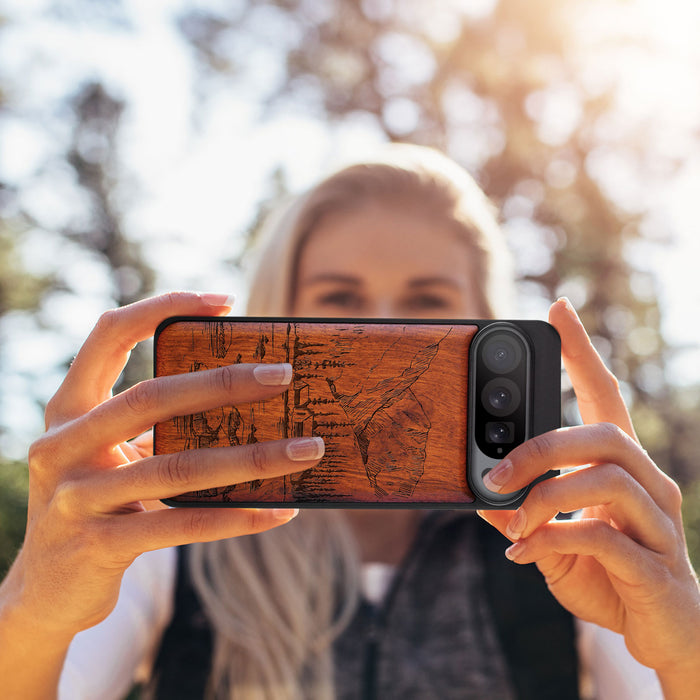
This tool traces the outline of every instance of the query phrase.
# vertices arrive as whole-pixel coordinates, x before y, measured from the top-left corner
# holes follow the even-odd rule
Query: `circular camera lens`
[[[503,374],[513,371],[520,363],[522,356],[522,349],[519,341],[513,337],[502,333],[498,333],[486,341],[482,353],[483,360],[488,369],[496,373]]]
[[[486,426],[486,438],[488,443],[504,444],[513,442],[513,424],[508,422],[489,422]]]
[[[497,410],[502,410],[510,405],[512,396],[509,390],[503,387],[498,387],[489,394],[488,400],[491,407]]]
[[[504,377],[497,377],[486,383],[481,393],[481,400],[484,407],[490,414],[501,417],[514,413],[520,405],[521,399],[521,393],[516,383],[509,379]]]

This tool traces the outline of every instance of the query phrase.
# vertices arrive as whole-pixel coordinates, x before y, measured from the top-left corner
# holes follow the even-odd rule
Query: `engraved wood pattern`
[[[317,466],[292,475],[194,492],[172,499],[179,502],[335,504],[365,503],[449,503],[462,504],[474,501],[466,480],[467,370],[469,345],[478,328],[474,325],[343,323],[225,320],[180,320],[164,327],[156,340],[156,376],[202,370],[243,362],[291,362],[294,372],[290,389],[278,397],[258,403],[228,407],[170,420],[155,426],[155,453],[169,453],[185,449],[233,445],[297,436],[323,436],[327,453]]]

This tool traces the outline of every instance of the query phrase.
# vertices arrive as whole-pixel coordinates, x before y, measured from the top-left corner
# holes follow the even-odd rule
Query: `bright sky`
[[[124,193],[132,203],[127,224],[130,234],[146,243],[146,252],[161,270],[160,289],[193,288],[245,293],[243,285],[220,260],[237,252],[236,233],[249,222],[265,191],[266,176],[281,163],[293,188],[301,189],[337,163],[360,157],[383,139],[380,133],[362,118],[331,129],[299,109],[262,123],[257,102],[262,88],[279,80],[279,69],[266,53],[251,52],[250,61],[256,61],[255,83],[219,92],[212,100],[197,131],[192,129],[194,73],[190,55],[169,19],[183,7],[210,6],[218,1],[124,0],[136,31],[115,32],[107,26],[67,25],[39,17],[46,0],[25,0],[1,11],[13,18],[11,27],[0,34],[0,70],[4,84],[14,83],[15,116],[0,122],[0,177],[20,184],[33,175],[65,135],[52,105],[87,77],[98,76],[129,99],[121,138],[125,165],[136,186]],[[645,244],[629,251],[637,267],[650,269],[659,281],[664,313],[663,329],[671,342],[696,346],[696,351],[671,368],[672,379],[700,379],[700,333],[698,329],[700,240],[696,211],[700,182],[700,92],[697,88],[700,71],[700,4],[683,0],[637,0],[612,11],[613,3],[591,0],[579,21],[582,34],[595,47],[585,61],[591,89],[607,80],[620,79],[618,121],[608,124],[611,141],[634,124],[656,119],[662,126],[650,151],[685,158],[679,173],[659,172],[653,183],[643,182],[622,163],[600,158],[601,177],[623,202],[652,204],[651,228],[659,238],[672,238],[672,246]],[[38,271],[55,269],[57,260],[83,297],[79,305],[69,295],[56,296],[44,311],[45,317],[60,317],[64,328],[37,347],[26,318],[11,319],[5,330],[3,363],[9,369],[8,392],[15,397],[28,394],[21,372],[29,373],[49,351],[59,358],[74,351],[101,310],[111,305],[111,293],[97,262],[50,240],[40,229],[30,237],[26,265]],[[25,191],[25,204],[49,230],[81,209],[68,174],[54,169],[44,181]],[[576,122],[576,103],[565,92],[550,96],[542,109],[544,131],[554,140]],[[605,45],[606,34],[618,33],[622,26],[632,35],[646,35],[655,50],[645,53],[633,48],[611,56]],[[494,0],[452,0],[476,16],[490,12]],[[2,421],[10,426],[23,407],[2,408]],[[46,398],[56,389],[59,375],[42,377]],[[543,314],[542,305],[535,304],[527,313]],[[42,115],[38,126],[26,117]]]

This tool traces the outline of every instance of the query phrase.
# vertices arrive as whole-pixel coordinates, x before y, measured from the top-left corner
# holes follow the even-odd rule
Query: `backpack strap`
[[[534,564],[524,565],[515,564],[505,557],[504,552],[511,542],[489,524],[479,518],[483,548],[487,594],[503,651],[511,671],[513,685],[520,700],[579,700],[578,663],[573,616],[560,605],[549,591],[542,575]]]

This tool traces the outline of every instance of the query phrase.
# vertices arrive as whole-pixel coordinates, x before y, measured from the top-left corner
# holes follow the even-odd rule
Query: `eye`
[[[361,309],[364,304],[364,300],[360,294],[351,290],[336,290],[321,295],[316,299],[316,303],[323,307],[331,308],[335,308],[343,310],[354,310]]]
[[[417,311],[445,310],[451,307],[451,301],[445,297],[435,294],[424,293],[409,297],[404,304],[407,309]]]

